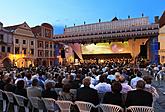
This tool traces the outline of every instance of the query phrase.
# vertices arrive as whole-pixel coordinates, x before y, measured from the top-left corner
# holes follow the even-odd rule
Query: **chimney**
[[[156,16],[154,17],[155,23],[159,23],[159,16]]]
[[[3,23],[0,22],[0,31],[3,27]]]
[[[99,24],[101,21],[101,19],[99,19]]]

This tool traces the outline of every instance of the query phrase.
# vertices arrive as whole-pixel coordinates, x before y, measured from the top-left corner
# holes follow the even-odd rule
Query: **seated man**
[[[27,88],[27,96],[30,97],[41,97],[42,89],[38,87],[38,82],[39,84],[38,79],[33,79],[32,82],[32,86]]]
[[[93,103],[95,105],[99,104],[99,99],[98,95],[97,90],[94,89],[89,87],[89,86],[91,82],[91,78],[89,77],[87,77],[83,79],[83,81],[84,87],[82,87],[78,89],[77,90],[77,95],[75,96],[77,96],[76,100],[79,101],[83,101]]]
[[[143,80],[139,80],[137,83],[136,88],[136,90],[130,91],[128,91],[125,105],[127,106],[125,107],[134,106],[152,106],[153,98],[151,93],[147,91],[144,90],[145,86],[145,82]]]

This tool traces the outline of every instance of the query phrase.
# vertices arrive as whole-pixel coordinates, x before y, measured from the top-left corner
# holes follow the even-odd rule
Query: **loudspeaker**
[[[147,58],[147,46],[145,45],[140,45],[140,54],[143,58]]]
[[[61,51],[61,58],[65,58],[65,50],[63,48]]]
[[[158,42],[158,50],[160,50],[160,42]]]

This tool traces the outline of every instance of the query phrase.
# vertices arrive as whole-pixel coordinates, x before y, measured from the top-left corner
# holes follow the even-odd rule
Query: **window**
[[[16,47],[15,50],[15,54],[19,54],[19,47]]]
[[[23,48],[22,51],[23,54],[26,54],[26,48]]]
[[[5,46],[2,46],[2,47],[1,51],[4,52],[5,52]]]
[[[7,52],[10,53],[10,47],[7,47]]]
[[[31,55],[34,55],[34,49],[31,49],[30,52]]]
[[[3,41],[3,36],[4,35],[0,34],[0,41]]]
[[[38,48],[42,48],[43,46],[43,42],[37,42],[39,43],[38,46],[39,44]]]
[[[34,43],[35,42],[31,41],[31,45],[34,45]]]
[[[43,57],[43,51],[39,50],[38,52],[38,56],[41,57]]]
[[[52,51],[50,51],[50,57],[52,57]]]
[[[52,48],[52,44],[50,44],[50,48]]]
[[[23,40],[23,44],[26,44],[26,40]]]
[[[48,42],[45,43],[45,48],[48,48],[49,46]]]
[[[15,43],[18,44],[19,43],[19,39],[15,39]]]
[[[45,57],[49,57],[49,51],[47,49],[45,52]]]

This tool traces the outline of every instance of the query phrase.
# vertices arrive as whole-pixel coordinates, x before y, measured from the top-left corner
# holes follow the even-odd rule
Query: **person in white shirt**
[[[111,85],[106,83],[105,80],[106,82],[106,75],[104,72],[99,78],[99,82],[95,87],[99,94],[100,93],[104,93],[112,91],[111,90]]]
[[[119,82],[121,83],[122,87],[121,93],[122,92],[123,93],[127,93],[127,92],[132,90],[132,87],[129,85],[128,84],[125,80],[125,78],[122,74],[119,78]]]
[[[139,70],[136,74],[136,77],[132,79],[131,78],[131,83],[130,84],[133,89],[136,89],[136,85],[139,80],[143,80],[143,78],[141,78],[142,74]]]
[[[95,89],[95,86],[91,83],[90,83],[90,84],[89,87]],[[87,76],[87,77],[84,78],[89,78],[90,80],[90,82],[91,82],[92,78],[92,77]],[[83,83],[80,87],[84,87]]]
[[[151,76],[147,75],[146,74],[143,78],[143,80],[147,83],[145,85],[145,89],[143,89],[151,93],[153,97],[153,104],[154,106],[154,102],[157,101],[155,100],[159,98],[159,95],[156,89],[156,88],[151,85],[152,81],[153,78]]]

